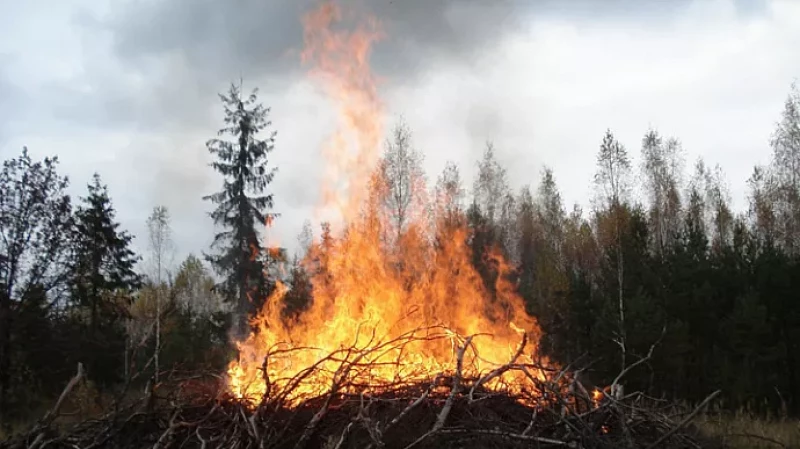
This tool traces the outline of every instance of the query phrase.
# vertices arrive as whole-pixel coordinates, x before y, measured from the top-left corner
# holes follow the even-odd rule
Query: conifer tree
[[[88,195],[82,199],[75,213],[73,257],[70,268],[70,285],[73,304],[88,313],[88,329],[85,335],[88,340],[82,346],[90,375],[102,383],[112,382],[117,376],[117,368],[124,350],[124,339],[119,321],[124,313],[124,305],[117,302],[120,294],[126,295],[141,285],[141,279],[134,269],[139,259],[130,247],[133,238],[128,232],[121,230],[106,185],[102,184],[99,174],[95,174],[92,182],[88,186]]]
[[[214,223],[222,229],[215,235],[212,247],[217,253],[205,256],[223,278],[217,289],[229,300],[235,302],[233,327],[234,335],[241,336],[247,331],[247,318],[268,295],[271,285],[266,272],[270,262],[271,253],[262,246],[258,230],[265,225],[269,225],[276,214],[269,212],[273,206],[273,195],[264,191],[275,175],[276,168],[268,168],[267,156],[274,149],[275,131],[269,132],[263,140],[258,138],[259,133],[268,129],[272,124],[267,118],[269,110],[257,101],[257,88],[247,98],[243,98],[240,85],[231,84],[227,94],[219,95],[224,107],[226,126],[218,132],[219,136],[231,136],[232,140],[217,138],[207,141],[207,149],[218,159],[210,165],[224,177],[222,190],[203,198],[215,204],[216,208],[211,214]]]
[[[133,238],[127,231],[120,230],[120,224],[115,221],[116,213],[111,202],[106,185],[102,184],[99,174],[95,174],[92,183],[88,185],[89,196],[81,198],[82,203],[75,212],[75,249],[72,271],[73,300],[90,310],[90,326],[98,325],[103,306],[104,293],[118,290],[129,291],[138,287],[142,281],[134,269],[139,257],[129,248]]]

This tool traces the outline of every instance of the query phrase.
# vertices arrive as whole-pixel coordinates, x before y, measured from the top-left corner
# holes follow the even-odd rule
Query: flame
[[[343,15],[335,3],[327,2],[303,18],[306,47],[301,57],[313,66],[310,74],[319,81],[330,99],[338,108],[341,125],[323,151],[329,169],[323,190],[325,206],[340,213],[344,228],[336,236],[326,235],[311,247],[304,263],[312,274],[313,301],[309,308],[288,323],[282,312],[286,286],[280,284],[253,322],[257,330],[238,345],[239,358],[228,366],[228,385],[235,395],[257,402],[267,397],[283,395],[290,404],[331,391],[377,391],[388,386],[430,380],[441,373],[452,374],[460,367],[464,375],[480,376],[514,360],[530,369],[508,371],[489,380],[485,387],[520,392],[544,374],[537,369],[539,330],[536,321],[525,312],[523,302],[506,276],[511,268],[499,253],[492,253],[488,259],[498,274],[495,284],[488,287],[474,267],[464,220],[453,222],[450,208],[446,217],[425,215],[423,207],[415,212],[401,230],[394,227],[384,205],[386,181],[377,167],[383,126],[383,108],[369,63],[370,46],[382,37],[377,20],[371,19],[352,32],[333,30]]]
[[[602,390],[598,389],[594,389],[592,392],[592,401],[594,406],[597,407],[604,397],[604,393]]]

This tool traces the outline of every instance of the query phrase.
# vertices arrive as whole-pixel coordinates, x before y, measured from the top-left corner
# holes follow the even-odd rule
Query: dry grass
[[[108,405],[112,403],[113,397],[111,393],[100,394],[92,381],[81,381],[71,395],[67,397],[60,415],[56,422],[58,426],[67,427],[85,420],[102,416],[107,410]],[[23,415],[18,416],[5,426],[0,425],[0,442],[18,434],[26,432],[38,422],[52,407],[56,401],[56,397],[41,397],[28,408]]]
[[[719,413],[698,418],[696,422],[697,427],[707,435],[720,438],[726,446],[732,449],[768,449],[785,448],[800,449],[800,420],[785,418],[775,418],[769,419],[753,417],[750,413],[740,411],[732,414],[725,414]]]

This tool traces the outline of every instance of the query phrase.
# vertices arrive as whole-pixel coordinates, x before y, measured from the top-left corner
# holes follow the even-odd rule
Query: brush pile
[[[142,397],[118,402],[106,415],[66,428],[58,428],[58,418],[64,399],[83,378],[83,369],[79,369],[54,408],[27,433],[1,443],[0,449],[113,448],[181,448],[288,449],[321,448],[328,449],[363,448],[373,449],[478,448],[692,448],[721,447],[717,443],[703,440],[691,426],[691,418],[719,393],[711,394],[694,412],[676,418],[669,416],[643,395],[614,396],[596,391],[589,392],[568,370],[552,370],[546,381],[531,378],[533,388],[513,392],[486,388],[486,384],[509,370],[526,370],[525,366],[512,362],[480,377],[468,377],[461,370],[465,344],[458,352],[458,369],[453,373],[440,375],[426,382],[366,385],[347,374],[364,367],[356,365],[358,358],[344,358],[326,394],[287,401],[289,391],[272,391],[257,402],[233,396],[224,377],[211,374],[167,377],[156,387],[149,385]]]

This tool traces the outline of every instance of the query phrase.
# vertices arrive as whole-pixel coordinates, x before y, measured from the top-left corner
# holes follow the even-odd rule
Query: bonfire
[[[65,396],[83,377],[81,368],[55,407],[29,433],[0,447],[71,447],[328,448],[541,447],[601,448],[622,447],[701,447],[686,426],[692,415],[678,424],[652,410],[643,394],[616,395],[623,372],[608,389],[583,386],[576,371],[547,359],[539,351],[540,329],[509,281],[510,267],[499,253],[490,256],[497,275],[495,285],[487,286],[472,265],[467,231],[462,225],[439,222],[435,214],[417,213],[399,229],[382,214],[376,196],[375,168],[381,146],[384,110],[369,62],[370,47],[383,36],[378,21],[370,19],[353,31],[335,29],[343,14],[334,3],[326,3],[303,18],[306,47],[301,55],[313,78],[339,111],[340,126],[323,150],[328,168],[320,213],[334,214],[341,225],[334,239],[309,251],[306,262],[313,272],[313,302],[296,317],[287,320],[282,313],[286,288],[280,284],[253,322],[253,333],[237,344],[239,356],[222,375],[173,375],[156,387],[149,385],[142,399],[118,403],[103,417],[60,431],[53,425]]]

